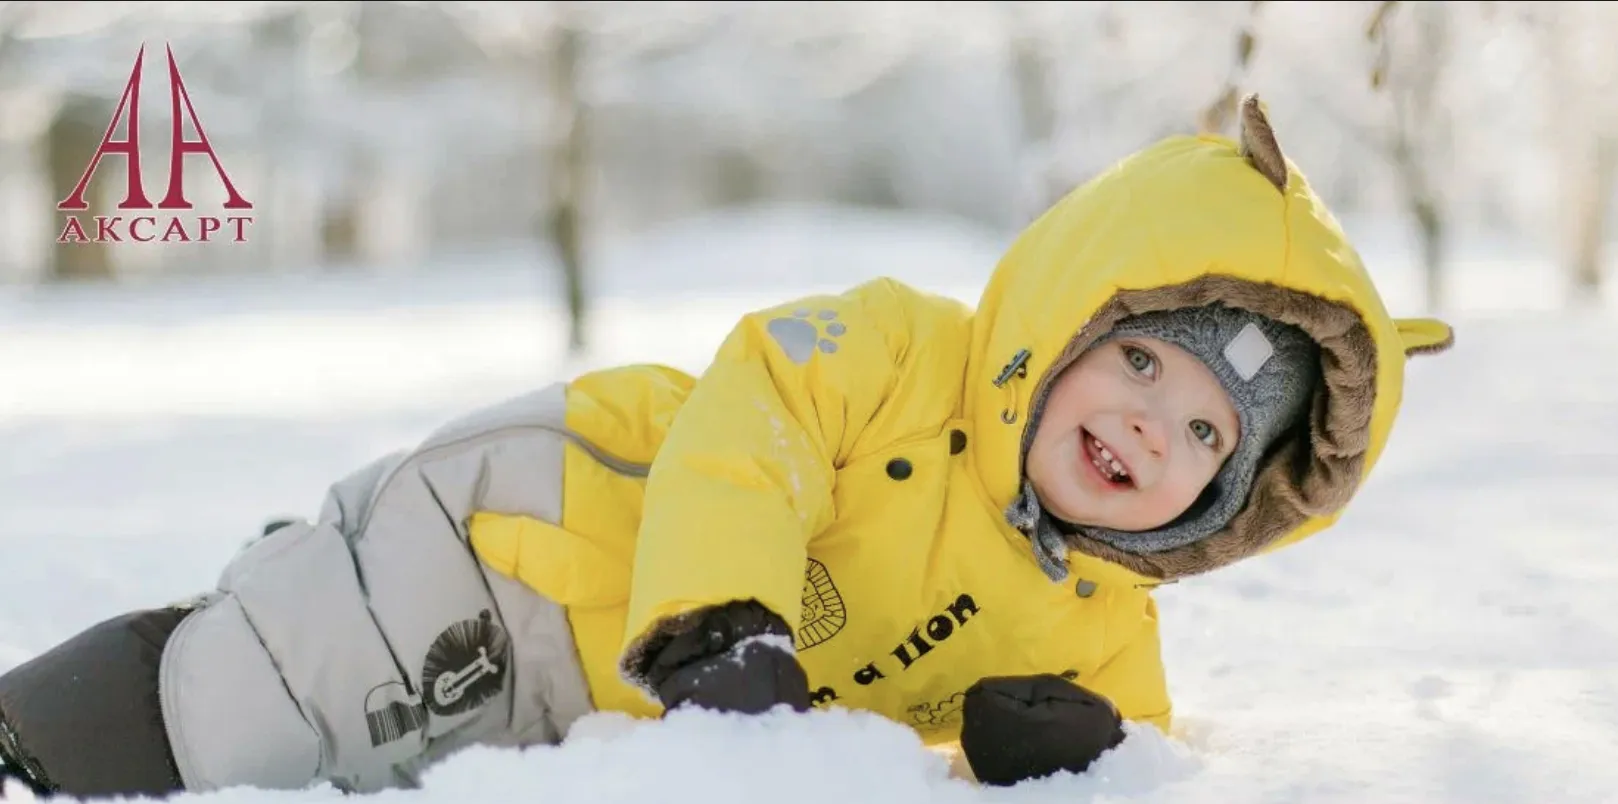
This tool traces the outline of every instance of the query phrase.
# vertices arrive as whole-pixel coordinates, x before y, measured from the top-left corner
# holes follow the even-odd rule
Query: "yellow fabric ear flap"
[[[1454,340],[1453,330],[1450,325],[1437,319],[1427,318],[1403,318],[1395,320],[1396,329],[1401,339],[1407,357],[1419,355],[1434,355],[1446,351],[1453,346]]]

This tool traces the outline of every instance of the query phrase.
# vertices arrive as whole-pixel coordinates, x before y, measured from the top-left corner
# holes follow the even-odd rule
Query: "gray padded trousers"
[[[415,448],[384,457],[332,485],[318,519],[283,523],[243,548],[223,570],[216,588],[182,604],[109,620],[0,677],[0,751],[59,791],[77,795],[160,792],[166,778],[196,792],[238,786],[293,790],[324,781],[351,793],[414,786],[425,768],[467,745],[518,746],[557,742],[592,705],[563,608],[481,564],[468,546],[466,524],[474,511],[492,510],[560,523],[565,428],[563,387],[556,384],[450,422]],[[93,677],[102,693],[88,696],[63,679]],[[166,737],[166,753],[145,744]],[[93,746],[103,755],[75,762]]]

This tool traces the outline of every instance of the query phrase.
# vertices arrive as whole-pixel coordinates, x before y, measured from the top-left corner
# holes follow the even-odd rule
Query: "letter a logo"
[[[117,207],[122,210],[191,209],[193,205],[185,198],[183,176],[184,156],[188,154],[207,154],[228,195],[224,208],[233,210],[254,208],[236,189],[208,140],[181,76],[171,47],[166,46],[171,104],[171,137],[169,185],[163,200],[154,206],[145,193],[141,172],[139,135],[140,90],[145,48],[144,43],[139,50],[129,79],[101,142],[74,190],[56,208],[62,211],[81,211],[89,208],[84,195],[104,155],[122,155],[126,159],[128,183],[124,199]],[[182,99],[186,115],[198,135],[195,141],[185,139],[181,111]],[[115,138],[120,120],[126,121],[126,137],[121,140]]]

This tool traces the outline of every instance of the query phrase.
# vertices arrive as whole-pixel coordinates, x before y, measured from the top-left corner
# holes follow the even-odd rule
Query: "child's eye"
[[[1218,449],[1219,444],[1218,433],[1212,425],[1206,421],[1198,419],[1191,422],[1190,426],[1194,436],[1210,448]]]
[[[1124,349],[1124,355],[1133,370],[1149,377],[1155,376],[1155,357],[1149,352],[1139,347],[1126,345]]]

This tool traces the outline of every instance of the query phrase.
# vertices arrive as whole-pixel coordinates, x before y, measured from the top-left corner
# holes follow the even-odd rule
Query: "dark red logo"
[[[56,207],[68,215],[57,243],[183,242],[246,242],[253,206],[236,188],[207,137],[183,81],[171,47],[166,45],[171,106],[171,135],[168,188],[161,200],[154,204],[144,189],[140,158],[140,92],[145,47],[140,46],[130,77],[102,140],[73,192]],[[184,168],[186,155],[207,155],[228,196],[222,209],[240,214],[211,215],[177,214],[194,208],[184,195]],[[123,155],[127,165],[127,189],[116,209],[129,215],[98,215],[85,220],[72,213],[89,210],[84,195],[104,156]],[[188,118],[198,137],[195,141],[184,138],[183,122]],[[121,120],[125,122],[125,139],[114,138]]]

